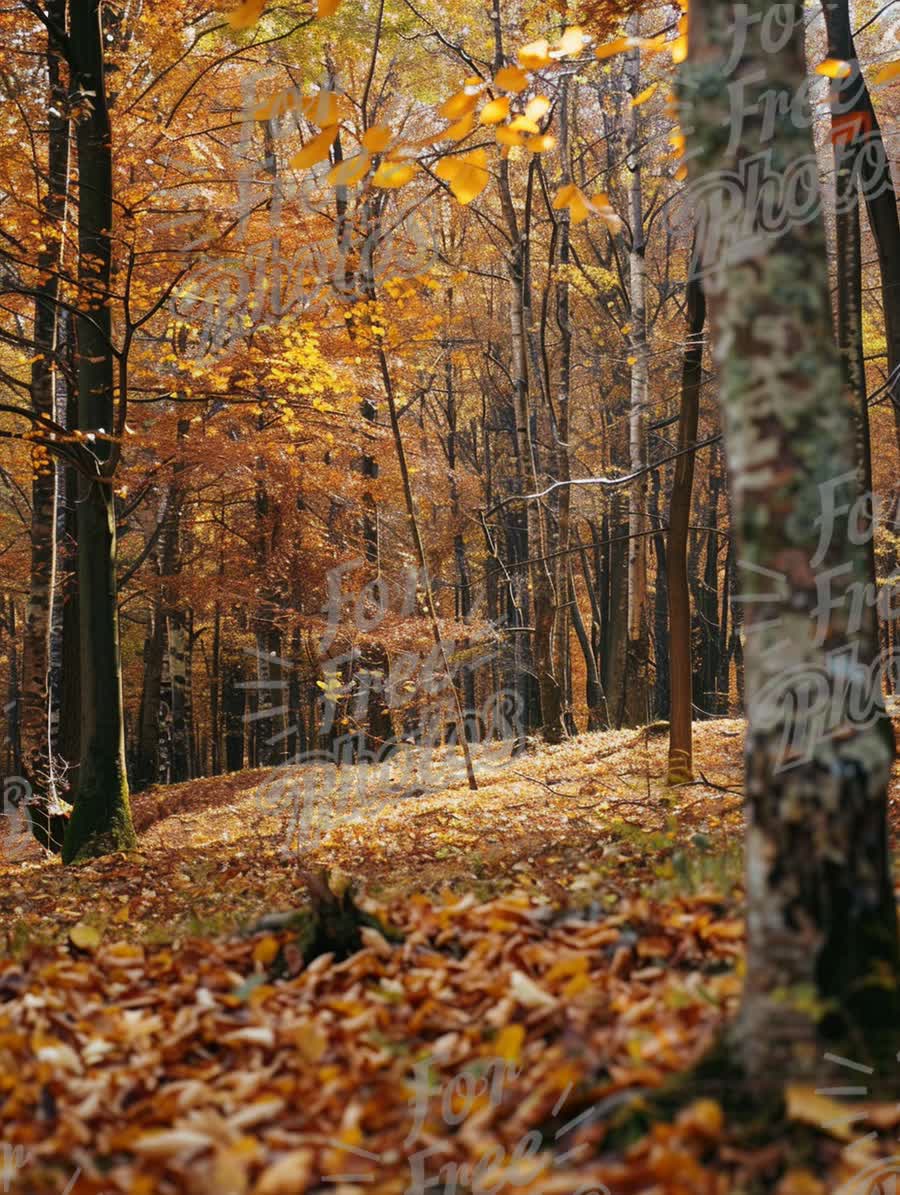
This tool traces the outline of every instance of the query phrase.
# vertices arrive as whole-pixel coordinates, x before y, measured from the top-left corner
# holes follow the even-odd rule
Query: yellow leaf
[[[448,156],[439,160],[435,167],[434,172],[436,176],[444,181],[450,182],[456,175],[459,165],[459,158],[452,156]]]
[[[659,85],[657,81],[651,84],[630,101],[630,107],[634,108],[648,101],[655,93]]]
[[[372,179],[373,185],[385,189],[392,189],[401,187],[410,181],[416,172],[416,165],[408,163],[382,162]]]
[[[441,138],[449,139],[455,141],[460,141],[464,139],[474,127],[475,121],[475,116],[474,111],[466,114],[459,120],[447,127],[441,135]]]
[[[855,1134],[851,1126],[855,1120],[859,1119],[865,1115],[865,1108],[841,1104],[829,1097],[820,1094],[812,1087],[793,1084],[786,1087],[787,1118],[815,1126],[839,1140],[849,1141],[854,1139]]]
[[[840,79],[848,77],[851,73],[852,69],[851,64],[843,60],[832,58],[828,58],[815,67],[815,73],[830,79]]]
[[[299,151],[289,159],[289,166],[296,169],[302,169],[310,167],[327,158],[332,144],[338,135],[338,129],[336,125],[325,129],[314,137]]]
[[[520,115],[513,118],[509,125],[512,130],[537,135],[540,131],[539,126],[535,120],[526,115]]]
[[[717,1101],[710,1099],[698,1099],[683,1109],[678,1116],[677,1121],[679,1126],[711,1141],[717,1140],[721,1135],[724,1125],[724,1114],[721,1106]]]
[[[580,53],[585,41],[585,36],[581,28],[576,25],[565,30],[561,39],[550,52],[551,56],[555,58],[560,58]]]
[[[304,100],[302,104],[302,110],[309,120],[323,129],[336,124],[340,117],[337,98],[334,92],[326,90],[322,90]]]
[[[569,211],[571,220],[573,224],[581,223],[587,218],[591,211],[591,207],[585,196],[575,184],[569,184],[560,188],[553,202],[553,209],[560,210],[566,207]]]
[[[521,67],[527,70],[536,70],[551,64],[553,60],[549,52],[549,44],[547,39],[543,38],[522,47],[518,52],[518,59]]]
[[[487,155],[485,149],[479,149],[457,159],[456,167],[449,181],[451,190],[458,201],[462,204],[467,204],[475,198],[487,187],[489,180],[487,165]]]
[[[526,142],[527,148],[533,153],[542,153],[550,150],[555,146],[556,140],[554,136],[550,134],[544,134],[531,137]]]
[[[351,186],[358,182],[366,173],[371,163],[371,157],[368,152],[364,151],[336,164],[329,173],[327,177],[328,183],[333,186]]]
[[[277,938],[272,935],[268,935],[260,939],[254,947],[252,954],[254,962],[267,966],[272,963],[279,953],[280,946]]]
[[[245,0],[237,8],[227,15],[228,24],[235,30],[248,28],[255,24],[261,16],[265,7],[265,0]]]
[[[499,144],[504,147],[504,152],[510,147],[525,145],[529,139],[527,134],[522,131],[514,129],[509,125],[505,125],[497,127],[496,134],[496,139]]]
[[[666,34],[663,33],[650,38],[642,38],[638,39],[638,44],[641,49],[650,53],[657,53],[666,48],[667,43],[666,38]]]
[[[317,0],[317,4],[316,15],[318,19],[322,19],[331,15],[337,10],[343,0]]]
[[[362,145],[372,153],[379,153],[387,147],[393,136],[393,130],[388,126],[384,126],[376,125],[366,130],[361,139]]]
[[[506,95],[489,101],[481,110],[479,119],[481,124],[498,124],[505,120],[509,114],[510,104],[510,100]]]
[[[637,357],[631,354],[627,359],[627,364],[630,366],[634,366],[637,362]]]
[[[525,108],[524,113],[526,118],[534,121],[538,121],[544,116],[550,107],[550,100],[544,96],[538,96],[529,101]]]
[[[464,90],[456,93],[443,103],[439,110],[440,115],[451,121],[457,120],[473,110],[477,101],[477,92],[471,92]]]
[[[512,1066],[517,1066],[521,1058],[521,1052],[525,1037],[525,1027],[520,1024],[512,1024],[505,1027],[498,1035],[494,1043],[496,1055]]]
[[[900,75],[900,59],[879,67],[873,75],[873,85],[880,86],[891,81]]]
[[[633,47],[635,43],[635,39],[628,37],[621,37],[599,47],[595,50],[595,56],[601,60],[608,58],[623,52]]]
[[[520,92],[528,86],[528,80],[526,74],[520,67],[512,65],[501,69],[494,78],[495,86],[507,92],[516,93]]]
[[[265,101],[254,110],[253,118],[258,121],[269,120],[283,115],[295,109],[299,102],[299,94],[295,89],[280,91]]]
[[[80,921],[69,930],[69,940],[78,948],[84,950],[92,950],[97,948],[101,941],[101,935],[97,928]]]
[[[688,41],[686,35],[681,34],[672,41],[670,45],[672,60],[674,64],[679,64],[685,61],[687,57],[688,47]]]

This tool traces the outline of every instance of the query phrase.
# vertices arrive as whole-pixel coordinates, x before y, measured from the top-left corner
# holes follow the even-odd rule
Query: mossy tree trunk
[[[80,475],[78,502],[78,564],[82,690],[81,755],[77,795],[62,851],[65,863],[134,846],[135,837],[131,819],[126,768],[116,580],[116,524],[111,463],[113,452],[111,435],[115,427],[114,368],[110,303],[111,235],[113,220],[111,131],[105,91],[100,0],[72,0],[68,49],[77,113],[79,290],[77,326],[78,344],[78,421],[95,461],[95,476]]]
[[[738,576],[746,613],[747,972],[740,1014],[728,1037],[731,1056],[754,1085],[767,1088],[816,1071],[826,1041],[841,1042],[847,1055],[862,1062],[895,1061],[900,966],[896,915],[887,852],[886,793],[894,751],[893,736],[882,705],[874,608],[856,601],[869,579],[869,528],[859,498],[856,412],[833,336],[825,232],[808,108],[801,103],[805,77],[802,7],[695,0],[689,11],[690,56],[679,74],[678,93],[703,232],[704,282],[715,346],[737,541]],[[747,173],[752,161],[768,164],[767,201],[791,189],[796,216],[775,222]],[[767,46],[774,20],[780,32],[791,19],[792,34]],[[741,47],[733,72],[726,66],[736,44]],[[767,124],[766,113],[789,113]]]

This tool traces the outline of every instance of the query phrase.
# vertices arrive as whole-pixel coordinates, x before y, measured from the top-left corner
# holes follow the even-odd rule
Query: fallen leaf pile
[[[822,1195],[856,1172],[846,1148],[868,1132],[862,1110],[840,1134],[827,1127],[821,1096],[794,1093],[793,1118],[823,1129],[815,1160],[799,1163],[783,1142],[751,1151],[733,1144],[720,1106],[699,1091],[676,1119],[630,1144],[609,1138],[614,1117],[690,1066],[736,1009],[744,929],[735,872],[721,861],[736,822],[725,789],[739,784],[740,738],[729,723],[700,734],[718,787],[685,788],[669,800],[658,779],[664,745],[611,734],[511,761],[505,774],[472,798],[455,789],[388,807],[366,827],[338,827],[305,855],[283,849],[279,831],[246,824],[241,837],[229,812],[248,800],[233,777],[227,800],[205,808],[183,801],[176,819],[147,818],[138,856],[114,856],[74,870],[34,857],[7,866],[1,880],[8,948],[0,965],[0,1189],[31,1195],[269,1195],[515,1191],[544,1195],[731,1195],[739,1190]],[[404,936],[399,944],[364,928],[364,948],[341,963],[325,954],[305,967],[291,929],[235,933],[236,923],[304,904],[299,862],[326,855],[364,887],[363,907]],[[884,1170],[880,1143],[854,1162]],[[882,1108],[871,1122],[888,1134],[896,1125]]]

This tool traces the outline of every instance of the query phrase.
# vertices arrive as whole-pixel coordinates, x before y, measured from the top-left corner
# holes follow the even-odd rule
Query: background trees
[[[163,23],[141,8],[37,9],[3,16],[4,78],[17,80],[5,118],[12,148],[3,162],[2,463],[3,652],[8,772],[27,772],[48,801],[91,793],[98,767],[104,792],[192,776],[288,760],[302,751],[373,749],[416,724],[431,705],[442,734],[453,719],[421,682],[433,665],[426,590],[409,582],[421,565],[411,533],[393,431],[400,431],[435,606],[463,710],[471,723],[507,693],[526,732],[554,741],[574,731],[672,718],[672,779],[690,776],[689,719],[738,711],[743,680],[739,557],[728,546],[731,524],[716,402],[720,380],[704,345],[700,295],[689,283],[693,236],[678,128],[665,96],[684,49],[684,16],[666,7],[632,17],[604,8],[563,18],[386,1],[376,12],[344,4],[321,20],[304,5],[216,17],[185,1]],[[876,158],[862,154],[860,321],[876,490],[887,491],[896,468],[890,338],[890,204],[864,182]],[[92,763],[91,728],[73,733],[72,692],[88,692],[105,658],[92,707],[121,721],[126,751]],[[890,122],[894,89],[873,83],[887,55],[878,19],[858,36],[874,111]],[[104,78],[112,141],[83,56],[99,12],[103,22]],[[334,569],[347,596],[336,633],[324,651]],[[834,170],[829,120],[816,121],[822,171]],[[820,17],[810,31],[810,68],[829,51]],[[875,540],[880,575],[893,568],[890,532]],[[41,39],[41,55],[26,54],[15,20]],[[122,704],[115,702],[115,618],[121,647]],[[74,686],[73,639],[89,656]],[[814,95],[825,100],[832,80],[812,74]],[[104,751],[119,740],[118,723],[103,730]],[[76,538],[84,577],[74,586]],[[390,428],[386,381],[398,416]],[[76,822],[68,853],[83,846]]]

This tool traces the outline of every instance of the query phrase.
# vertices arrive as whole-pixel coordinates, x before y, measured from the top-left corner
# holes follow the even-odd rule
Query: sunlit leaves
[[[636,43],[634,38],[624,36],[598,47],[595,51],[595,55],[598,59],[603,60],[621,53],[633,47]]]
[[[230,26],[236,30],[246,29],[254,25],[260,18],[265,8],[266,0],[244,0],[239,6],[227,15],[227,20]]]
[[[526,74],[520,67],[512,65],[503,68],[494,76],[494,83],[497,88],[512,93],[518,93],[526,89],[528,85],[528,78]]]
[[[851,74],[852,68],[850,63],[843,60],[832,58],[828,58],[815,67],[815,73],[830,79],[842,79],[847,77]]]
[[[361,139],[363,147],[372,153],[382,152],[390,143],[393,137],[393,130],[388,126],[382,126],[376,125],[366,130]]]
[[[441,137],[455,141],[461,141],[469,134],[474,127],[475,123],[475,116],[474,111],[467,113],[457,121],[447,127],[441,135]]]
[[[402,162],[382,162],[372,179],[374,186],[386,189],[394,189],[402,187],[412,179],[418,169],[414,163]]]
[[[900,76],[900,60],[896,60],[880,67],[876,70],[873,76],[873,84],[876,86],[881,86],[890,82]]]
[[[481,194],[488,184],[490,176],[487,166],[487,155],[485,149],[477,149],[468,154],[455,157],[444,157],[438,164],[435,170],[437,176],[448,183],[455,198],[462,204],[467,204]]]
[[[542,153],[552,150],[556,143],[555,137],[551,134],[542,134],[529,138],[525,143],[528,150],[533,153]]]
[[[591,209],[589,202],[581,190],[574,184],[567,184],[560,188],[555,197],[552,205],[555,210],[568,209],[572,224],[578,224],[586,220],[590,213]]]
[[[470,113],[476,107],[478,91],[465,89],[456,93],[443,103],[439,110],[440,115],[451,121],[456,121]]]
[[[340,118],[338,99],[334,91],[322,90],[302,101],[302,111],[309,120],[323,129],[336,124]]]
[[[371,157],[368,152],[364,151],[356,155],[344,160],[333,167],[327,177],[329,183],[333,186],[352,186],[362,179],[368,170],[371,163]]]
[[[542,95],[536,97],[529,101],[524,110],[524,114],[527,119],[533,121],[538,121],[549,111],[550,105],[549,99]]]
[[[505,120],[509,114],[510,108],[510,101],[507,95],[492,100],[485,104],[480,113],[479,119],[482,124],[498,124]]]
[[[644,89],[630,101],[630,107],[635,108],[645,103],[652,98],[658,89],[660,83],[654,82]]]
[[[289,164],[292,168],[299,169],[308,168],[324,160],[328,157],[330,149],[338,134],[338,129],[335,125],[325,129],[314,137],[298,152],[289,159]]]
[[[549,43],[545,37],[519,48],[518,59],[521,67],[527,70],[537,70],[549,65],[554,61],[549,52]]]
[[[572,56],[581,52],[586,39],[582,29],[576,25],[566,29],[560,41],[550,51],[550,56],[555,59]]]
[[[600,192],[595,194],[589,199],[576,184],[568,184],[561,187],[554,198],[552,206],[556,210],[567,209],[573,224],[583,223],[591,214],[599,216],[613,233],[620,232],[623,221],[612,211],[607,194]]]

